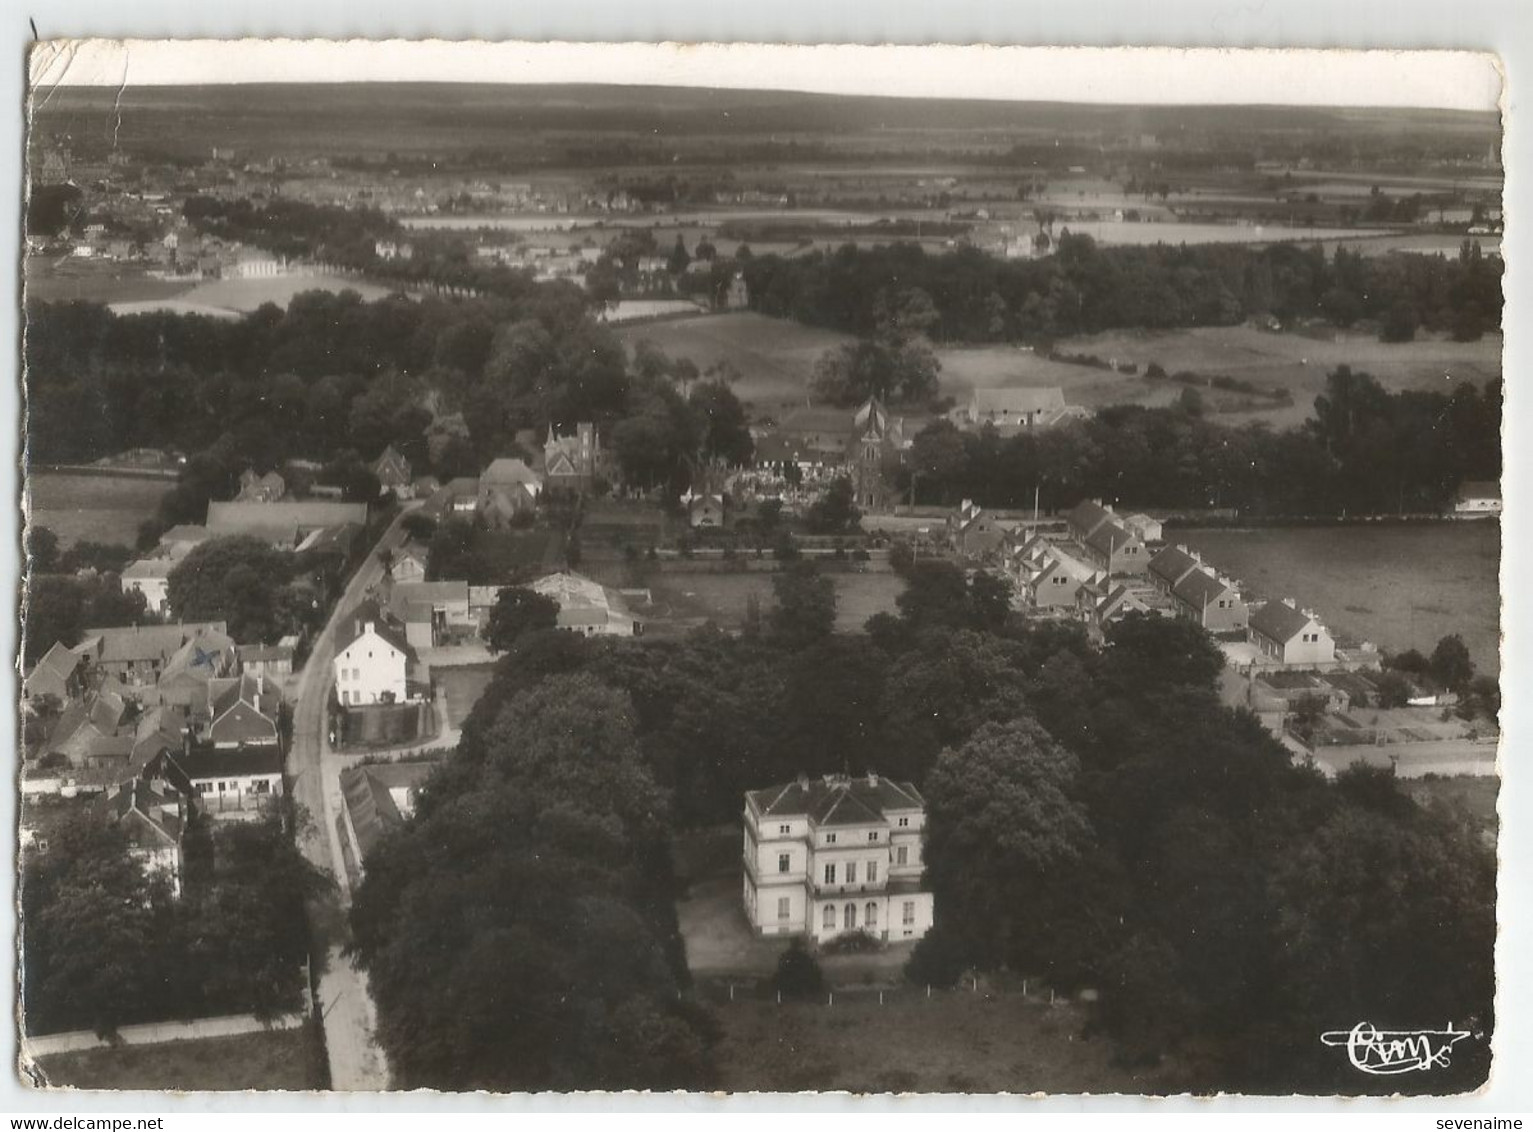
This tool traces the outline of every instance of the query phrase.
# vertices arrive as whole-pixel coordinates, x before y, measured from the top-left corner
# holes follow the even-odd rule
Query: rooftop
[[[1285,643],[1297,636],[1314,620],[1313,616],[1284,601],[1268,601],[1250,615],[1249,622],[1250,628],[1275,641]]]
[[[747,796],[763,816],[780,818],[800,816],[807,817],[814,825],[859,825],[883,823],[887,811],[924,809],[924,800],[913,784],[869,774],[864,776],[829,775],[813,779],[805,777],[785,785],[749,792]]]

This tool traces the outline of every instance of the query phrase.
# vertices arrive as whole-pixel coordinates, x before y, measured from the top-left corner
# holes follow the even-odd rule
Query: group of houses
[[[407,547],[394,556],[377,596],[367,598],[341,620],[333,663],[337,704],[346,709],[417,702],[430,696],[430,650],[481,642],[487,634],[490,615],[504,586],[472,586],[462,580],[424,581],[423,555],[418,547]],[[642,622],[636,617],[622,593],[579,574],[562,571],[536,579],[528,588],[555,601],[559,607],[556,627],[586,636],[633,636],[642,632]]]
[[[264,813],[283,793],[284,744],[281,681],[292,672],[293,641],[274,646],[240,646],[230,637],[223,621],[88,629],[74,648],[56,642],[23,679],[25,710],[43,733],[26,749],[21,780],[23,796],[35,800],[47,795],[93,804],[110,819],[123,822],[135,854],[150,871],[160,871],[179,890],[181,836],[194,813],[214,819],[243,819]],[[28,828],[33,805],[23,807],[24,839]]]
[[[1241,583],[1184,545],[1164,545],[1161,523],[1145,514],[1120,514],[1098,500],[1083,500],[1067,514],[1064,533],[1049,533],[1021,523],[1010,530],[967,501],[953,515],[948,529],[957,548],[975,555],[998,547],[1002,568],[1014,584],[1021,606],[1040,614],[1082,620],[1096,633],[1129,613],[1138,612],[1192,620],[1228,644],[1245,642],[1231,654],[1258,667],[1328,665],[1336,660],[1336,642],[1317,614],[1288,598],[1253,603],[1244,593]]]

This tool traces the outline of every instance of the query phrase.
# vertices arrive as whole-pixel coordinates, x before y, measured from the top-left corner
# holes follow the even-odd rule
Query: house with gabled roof
[[[560,608],[556,627],[588,636],[635,636],[641,631],[641,623],[634,617],[621,593],[582,575],[570,571],[543,576],[530,586],[533,591],[557,601]]]
[[[207,690],[206,719],[201,738],[218,750],[254,747],[279,747],[281,742],[279,721],[281,697],[275,685],[260,675],[241,675],[210,681]]]
[[[96,671],[103,677],[116,677],[131,695],[141,695],[144,689],[154,687],[171,659],[188,641],[214,634],[227,640],[227,624],[223,621],[210,621],[86,629],[76,650],[87,655]]]
[[[435,759],[416,762],[398,762],[357,766],[341,771],[340,782],[343,803],[342,825],[350,855],[349,873],[353,874],[353,884],[365,873],[365,858],[386,834],[398,828],[412,816],[420,788],[441,763]]]
[[[965,429],[978,429],[989,426],[1005,437],[1036,428],[1056,425],[1068,420],[1081,419],[1089,415],[1083,408],[1067,404],[1061,387],[991,387],[972,389],[969,398],[952,410],[948,417],[959,427]]]
[[[1206,567],[1200,567],[1187,573],[1170,591],[1176,615],[1195,621],[1204,628],[1214,633],[1245,631],[1248,624],[1248,607],[1235,582]]]
[[[84,696],[86,689],[88,664],[85,656],[56,641],[25,677],[23,683],[23,695],[28,702],[35,702],[45,696],[52,696],[63,709]]]
[[[126,834],[129,854],[150,877],[163,877],[170,887],[173,895],[180,896],[182,889],[182,844],[188,813],[186,800],[164,783],[153,784],[143,779],[135,778],[118,785],[107,797],[108,813]]]
[[[1122,524],[1113,509],[1095,500],[1083,500],[1068,514],[1067,521],[1072,538],[1079,544],[1093,564],[1111,576],[1141,574],[1146,571],[1149,558],[1142,539]]]
[[[381,495],[391,492],[399,499],[413,498],[414,488],[411,462],[390,443],[372,464],[371,469],[379,481]]]
[[[1151,557],[1146,569],[1149,579],[1160,593],[1169,595],[1176,585],[1202,565],[1201,558],[1183,545],[1165,547]]]
[[[282,501],[287,496],[287,484],[285,478],[275,470],[260,474],[248,468],[240,475],[238,492],[235,499],[242,502],[272,503]]]
[[[237,668],[237,651],[234,642],[225,632],[209,631],[184,643],[167,661],[154,689],[142,697],[147,702],[191,708],[206,702],[209,682],[230,675]]]
[[[1269,601],[1249,613],[1248,638],[1263,661],[1272,664],[1299,666],[1329,663],[1335,660],[1335,640],[1314,612],[1300,607],[1291,599]]]
[[[337,697],[343,706],[407,702],[409,666],[417,662],[417,653],[406,637],[404,626],[369,599],[362,603],[343,619],[337,631],[336,650],[333,662]]]
[[[815,779],[801,775],[796,781],[746,793],[744,818],[743,903],[751,926],[762,935],[806,935],[819,943],[859,930],[883,940],[912,941],[924,935],[933,922],[933,895],[924,886],[924,799],[914,785],[870,774],[862,776],[830,775]]]
[[[1036,557],[1024,561],[1019,577],[1029,605],[1036,609],[1068,609],[1076,606],[1081,589],[1101,577],[1100,572],[1087,563],[1076,558],[1057,545],[1046,542],[1038,551]]]
[[[1004,541],[1006,529],[998,523],[993,513],[970,500],[966,499],[947,516],[947,529],[950,546],[956,553],[977,557],[984,557],[995,553]]]

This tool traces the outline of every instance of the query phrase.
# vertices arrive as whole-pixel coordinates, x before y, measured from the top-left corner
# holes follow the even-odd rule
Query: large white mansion
[[[748,920],[760,934],[807,934],[819,942],[857,929],[891,942],[921,938],[933,923],[933,896],[922,888],[924,800],[913,785],[869,774],[862,777],[828,776],[747,792],[744,811],[743,898]]]

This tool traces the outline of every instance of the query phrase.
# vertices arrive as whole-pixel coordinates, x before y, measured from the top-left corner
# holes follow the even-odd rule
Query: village
[[[598,85],[572,93],[346,88],[317,98],[280,84],[257,92],[59,93],[32,133],[26,262],[27,469],[19,759],[25,1072],[45,1085],[150,1079],[169,1088],[999,1092],[1356,1091],[1342,1061],[1316,1062],[1313,1039],[1334,1011],[1370,1017],[1415,995],[1414,972],[1445,973],[1418,1003],[1466,1028],[1483,1025],[1494,923],[1500,695],[1501,177],[1493,115],[1401,120],[1394,134],[1347,107],[1294,126],[1279,113],[1039,107],[1033,119],[954,102],[940,129],[870,103],[806,95],[807,133],[772,92],[672,92],[659,111]],[[1477,1048],[1450,1079],[1472,1089],[1489,1054]]]

